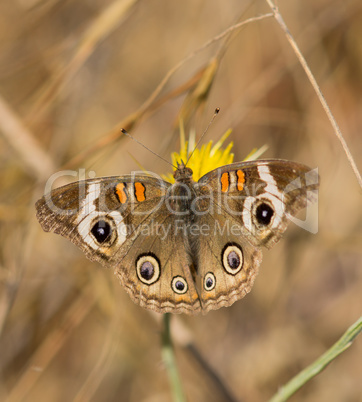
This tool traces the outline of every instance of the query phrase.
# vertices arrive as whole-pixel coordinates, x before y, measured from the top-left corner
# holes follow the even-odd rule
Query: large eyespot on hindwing
[[[257,225],[260,226],[269,226],[272,222],[275,214],[275,210],[272,204],[269,200],[260,199],[254,206],[253,209],[254,217]]]
[[[216,280],[215,275],[211,272],[209,272],[205,275],[204,280],[204,288],[206,291],[210,291],[214,289],[216,285]]]
[[[238,244],[234,243],[227,243],[223,249],[221,254],[221,258],[223,266],[225,270],[228,274],[235,275],[242,269],[244,260],[243,255],[242,248]]]
[[[171,287],[174,292],[178,294],[183,294],[187,292],[188,288],[187,282],[186,281],[183,277],[179,276],[175,276],[172,280],[171,283]]]
[[[90,227],[90,232],[95,242],[99,246],[105,246],[103,245],[109,246],[113,244],[117,238],[117,232],[114,220],[108,216],[99,216],[91,222]]]
[[[160,275],[160,263],[157,257],[152,253],[146,253],[138,256],[136,263],[136,269],[137,275],[140,281],[146,285],[150,285],[154,283],[159,279]]]

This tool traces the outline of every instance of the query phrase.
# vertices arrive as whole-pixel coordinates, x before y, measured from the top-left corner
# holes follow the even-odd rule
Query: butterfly
[[[53,190],[36,202],[36,215],[44,231],[57,233],[67,238],[81,249],[89,259],[114,269],[121,283],[134,302],[145,308],[160,312],[195,314],[229,306],[246,295],[251,290],[262,260],[261,246],[272,247],[281,237],[287,226],[289,218],[315,200],[319,180],[317,172],[302,164],[284,160],[272,159],[235,163],[223,166],[209,172],[195,182],[192,177],[193,171],[182,162],[174,172],[175,184],[168,183],[156,175],[138,174],[90,179],[76,182]]]

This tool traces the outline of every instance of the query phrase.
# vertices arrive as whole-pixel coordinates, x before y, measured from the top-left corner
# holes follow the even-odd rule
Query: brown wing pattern
[[[302,164],[280,160],[266,160],[232,164],[211,171],[194,184],[190,184],[191,202],[175,204],[186,216],[178,216],[168,205],[170,190],[177,188],[157,178],[143,175],[101,178],[77,182],[54,190],[36,203],[38,220],[45,231],[52,231],[66,237],[83,250],[88,258],[113,268],[128,293],[137,304],[155,311],[194,314],[230,305],[247,294],[253,285],[262,257],[260,246],[270,247],[278,241],[287,226],[289,216],[293,216],[315,198],[318,185],[318,174]]]
[[[280,239],[287,226],[289,216],[295,216],[298,211],[315,201],[319,179],[317,172],[302,164],[283,160],[260,160],[256,161],[236,163],[213,170],[201,178],[198,183],[200,193],[211,194],[212,201],[215,205],[216,213],[226,214],[231,221],[242,226],[244,234],[253,245],[271,247]],[[263,225],[260,219],[256,219],[257,212],[267,214],[268,207],[272,208],[274,213],[271,223],[267,225]],[[263,210],[262,206],[263,202],[267,205]]]

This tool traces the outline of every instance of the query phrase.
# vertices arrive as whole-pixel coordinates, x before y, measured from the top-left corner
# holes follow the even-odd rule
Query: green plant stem
[[[182,387],[178,371],[173,347],[171,334],[170,329],[170,314],[166,313],[163,317],[163,321],[164,325],[162,336],[162,357],[168,374],[173,397],[174,402],[185,402],[186,400]]]
[[[361,317],[351,326],[350,326],[343,336],[326,352],[312,364],[298,374],[280,389],[270,400],[270,402],[284,402],[308,381],[322,371],[327,365],[348,348],[349,348],[356,337],[362,330],[362,317]]]

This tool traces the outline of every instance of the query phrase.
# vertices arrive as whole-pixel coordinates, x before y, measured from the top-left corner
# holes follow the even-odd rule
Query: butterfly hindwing
[[[172,214],[163,206],[143,222],[143,226],[136,229],[132,237],[128,241],[126,254],[117,256],[117,262],[116,273],[126,290],[134,301],[144,307],[163,313],[167,312],[195,314],[200,312],[201,306],[195,283],[195,274],[187,240],[181,227],[175,224]]]
[[[209,234],[200,236],[196,240],[200,251],[197,257],[198,286],[203,313],[222,307],[229,306],[246,295],[251,290],[262,259],[262,254],[260,249],[251,245],[247,239],[242,234],[242,227],[232,222],[223,215],[214,214],[210,216],[203,216],[198,219],[198,224],[205,228],[210,225]]]

